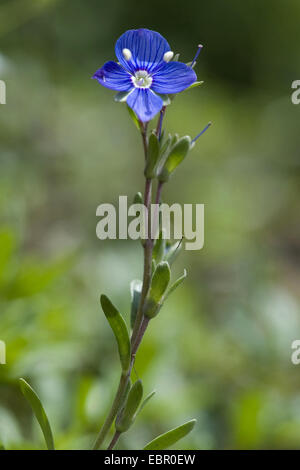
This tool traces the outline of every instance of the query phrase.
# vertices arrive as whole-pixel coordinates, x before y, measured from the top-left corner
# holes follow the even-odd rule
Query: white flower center
[[[134,76],[131,77],[133,83],[136,88],[150,88],[150,87],[152,83],[152,78],[148,73],[146,70],[140,70],[136,72]]]

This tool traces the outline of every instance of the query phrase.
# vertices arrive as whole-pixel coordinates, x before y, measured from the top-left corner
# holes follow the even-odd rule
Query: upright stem
[[[115,417],[119,409],[130,374],[125,374],[127,375],[122,374],[120,380],[117,392],[112,405],[109,413],[98,435],[93,447],[93,451],[99,449],[103,442],[106,436],[109,431]]]
[[[143,307],[145,298],[148,291],[151,279],[152,246],[151,238],[148,233],[144,247],[144,269],[142,293],[139,307],[131,339],[132,350],[132,354],[130,367],[126,375],[122,374],[120,380],[117,392],[108,415],[98,435],[93,447],[94,450],[99,449],[111,427],[112,424],[120,408],[128,381],[130,377],[135,358],[136,353],[145,332],[148,322],[149,321],[143,323]],[[148,212],[148,232],[150,225],[150,213],[149,209],[151,204],[152,184],[152,180],[147,177],[145,184],[144,203]],[[147,158],[148,145],[147,134],[147,124],[140,123],[145,159]],[[113,448],[119,437],[119,435],[115,435],[109,447]],[[142,323],[145,325],[140,331]]]
[[[153,226],[153,236],[152,243],[154,243],[154,241],[156,234],[157,229],[159,226],[159,207],[163,185],[164,183],[160,181],[158,183],[156,196],[155,201],[155,210]]]

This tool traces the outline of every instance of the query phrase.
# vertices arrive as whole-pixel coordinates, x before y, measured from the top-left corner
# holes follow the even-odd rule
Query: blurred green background
[[[120,194],[132,198],[137,190],[143,190],[143,159],[140,138],[123,105],[113,102],[113,93],[89,78],[106,61],[114,58],[114,41],[127,29],[142,27],[157,30],[167,38],[173,50],[181,53],[181,61],[191,61],[199,43],[205,44],[195,71],[206,84],[179,96],[168,110],[165,123],[169,131],[195,136],[211,119],[213,127],[205,134],[164,191],[165,202],[205,203],[205,248],[199,252],[183,251],[175,264],[175,275],[188,268],[188,279],[168,301],[158,318],[152,322],[136,361],[136,369],[149,393],[154,387],[158,392],[130,431],[117,444],[122,449],[140,448],[157,434],[196,416],[198,422],[195,430],[175,447],[181,449],[300,448],[300,368],[291,363],[291,341],[300,339],[299,276],[300,242],[299,203],[300,161],[299,107],[291,104],[291,82],[300,78],[299,33],[300,4],[298,0],[277,0],[161,2],[74,0],[0,0],[0,5],[0,78],[7,84],[7,105],[0,105],[0,220],[0,338],[7,344],[7,365],[0,365],[0,440],[8,448],[44,448],[44,442],[28,405],[19,391],[17,379],[24,376],[38,391],[54,429],[57,448],[90,448],[108,409],[118,381],[119,363],[112,335],[99,306],[99,293],[107,293],[128,319],[130,307],[129,280],[141,277],[142,251],[137,241],[99,241],[96,237],[96,207],[103,202],[116,203]]]

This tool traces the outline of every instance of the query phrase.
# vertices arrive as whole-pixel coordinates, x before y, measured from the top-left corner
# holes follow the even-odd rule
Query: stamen
[[[125,47],[122,51],[123,56],[126,61],[130,61],[132,57],[132,54],[130,50],[126,48]]]
[[[196,142],[199,137],[205,133],[208,128],[212,125],[212,122],[209,122],[206,126],[192,141],[192,143]]]
[[[174,55],[174,52],[172,51],[168,51],[164,54],[163,59],[166,63],[167,62],[171,61]]]
[[[194,65],[203,47],[203,45],[199,44],[198,47],[197,51],[191,65],[192,69]]]

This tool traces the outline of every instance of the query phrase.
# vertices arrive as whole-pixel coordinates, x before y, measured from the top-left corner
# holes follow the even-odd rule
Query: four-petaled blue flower
[[[185,64],[177,61],[171,61],[173,54],[168,43],[159,33],[146,29],[139,29],[126,31],[116,42],[115,51],[119,63],[109,61],[94,74],[93,78],[97,79],[102,86],[121,92],[128,92],[126,99],[127,104],[136,114],[142,122],[149,122],[163,107],[163,101],[159,94],[175,94],[183,91],[196,81],[197,77],[193,69]]]

